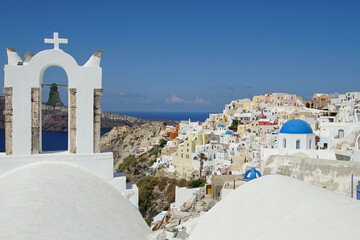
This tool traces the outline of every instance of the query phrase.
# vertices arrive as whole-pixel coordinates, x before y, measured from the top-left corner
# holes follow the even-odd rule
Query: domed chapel
[[[292,151],[301,150],[315,150],[315,135],[312,129],[308,123],[303,120],[298,119],[294,119],[285,123],[280,130],[278,144],[278,148],[282,150],[288,150]]]

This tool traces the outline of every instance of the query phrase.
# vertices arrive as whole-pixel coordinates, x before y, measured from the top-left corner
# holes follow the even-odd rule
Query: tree
[[[200,166],[199,170],[200,174],[200,180],[202,177],[202,173],[203,169],[204,161],[207,161],[208,160],[207,156],[203,153],[199,153],[198,156],[198,157],[200,160]]]
[[[239,121],[237,120],[233,120],[231,126],[229,128],[230,130],[237,131],[237,128],[239,124]]]

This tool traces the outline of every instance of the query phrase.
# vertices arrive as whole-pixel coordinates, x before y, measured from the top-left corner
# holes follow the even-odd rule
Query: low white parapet
[[[126,181],[126,177],[124,173],[114,173],[114,177],[111,181],[111,183],[116,189],[122,193],[124,197],[130,201],[136,208],[138,208],[139,200],[139,194],[138,187],[134,184],[127,184]]]
[[[85,168],[106,179],[109,180],[113,179],[113,153],[111,152],[102,153],[84,154],[72,154],[68,152],[62,151],[56,152],[48,152],[39,154],[27,155],[7,155],[4,153],[0,153],[0,176],[10,171],[15,169],[29,164],[42,162],[47,161],[62,162],[66,162],[73,163]]]

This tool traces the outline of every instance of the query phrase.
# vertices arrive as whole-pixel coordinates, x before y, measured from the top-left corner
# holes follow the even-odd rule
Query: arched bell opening
[[[41,124],[40,134],[41,132],[40,143],[40,152],[47,151],[69,151],[69,140],[68,131],[69,119],[67,114],[63,114],[68,111],[68,101],[69,97],[68,82],[68,77],[63,68],[56,66],[50,66],[43,71],[41,82],[40,94],[42,105],[40,113]]]

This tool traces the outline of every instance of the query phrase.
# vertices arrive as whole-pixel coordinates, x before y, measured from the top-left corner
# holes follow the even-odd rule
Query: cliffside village
[[[280,93],[267,94],[253,97],[253,99],[238,99],[226,104],[222,113],[210,114],[204,123],[187,121],[183,121],[176,127],[169,126],[162,135],[168,135],[170,139],[154,165],[154,169],[164,167],[170,172],[177,171],[180,175],[192,179],[200,178],[200,171],[202,176],[219,175],[233,175],[244,174],[246,170],[252,167],[263,168],[270,155],[295,155],[309,158],[320,159],[354,161],[360,161],[359,148],[358,144],[360,129],[359,119],[360,115],[360,92],[348,92],[333,98],[327,94],[314,94],[312,101],[304,101],[294,94]],[[303,121],[296,124],[304,124],[303,129],[297,129],[299,132],[286,132],[285,128],[281,130],[287,123],[292,124],[292,119],[298,119]],[[203,152],[205,159],[200,159]]]
[[[333,97],[326,93],[314,94],[312,100],[306,101],[294,94],[278,93],[255,96],[251,99],[238,99],[226,104],[222,113],[210,114],[205,122],[182,121],[177,127],[169,126],[152,142],[156,144],[164,137],[168,137],[169,140],[154,164],[152,170],[162,169],[171,174],[191,180],[206,179],[206,184],[205,188],[192,189],[176,188],[176,198],[171,207],[171,212],[163,212],[153,219],[153,227],[160,228],[166,218],[172,215],[176,223],[167,223],[165,230],[175,226],[184,228],[183,234],[190,233],[189,227],[192,223],[177,225],[184,220],[184,216],[175,216],[182,212],[188,212],[192,205],[194,213],[185,215],[185,219],[197,219],[197,215],[215,204],[209,199],[222,199],[239,186],[262,175],[284,175],[302,180],[348,197],[356,198],[356,185],[360,177],[360,167],[358,163],[360,159],[360,92],[349,92]],[[201,204],[197,203],[198,199],[203,199]]]

